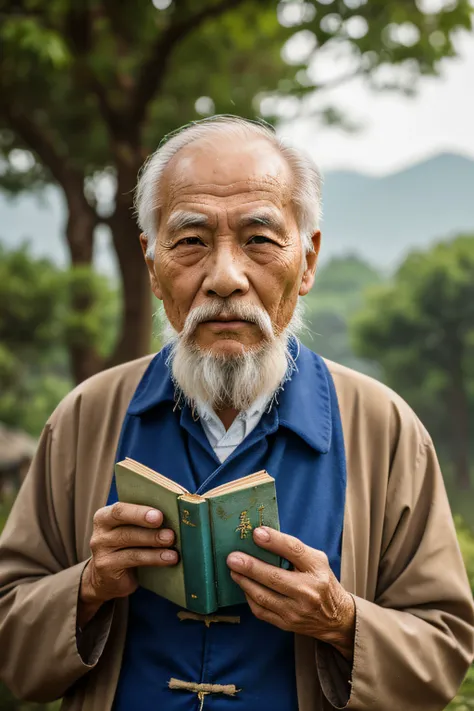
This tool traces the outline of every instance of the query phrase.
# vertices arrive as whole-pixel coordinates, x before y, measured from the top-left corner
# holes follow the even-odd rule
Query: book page
[[[219,486],[202,495],[206,498],[209,498],[215,496],[222,495],[231,491],[238,491],[261,484],[261,483],[275,480],[264,470]]]
[[[162,475],[148,467],[128,457],[126,459],[118,463],[123,467],[160,485],[175,493],[180,494],[189,493],[186,489],[170,479]]]

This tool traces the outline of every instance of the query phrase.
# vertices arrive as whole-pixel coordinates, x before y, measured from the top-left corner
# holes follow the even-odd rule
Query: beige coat
[[[431,439],[410,409],[399,397],[376,381],[329,362],[337,390],[345,439],[348,475],[342,556],[342,585],[354,595],[357,610],[354,660],[347,708],[363,711],[439,711],[454,696],[473,656],[473,606],[440,471]],[[97,621],[87,664],[78,652],[76,642],[76,605],[82,570],[88,557],[93,513],[107,501],[118,437],[128,404],[151,357],[147,357],[100,374],[79,386],[61,403],[45,427],[34,462],[0,540],[0,676],[18,696],[39,701],[65,696],[65,710],[110,711],[119,674],[127,620],[127,600],[118,600],[107,619]],[[330,647],[307,637],[295,637],[299,711],[315,711],[346,707],[347,673]]]

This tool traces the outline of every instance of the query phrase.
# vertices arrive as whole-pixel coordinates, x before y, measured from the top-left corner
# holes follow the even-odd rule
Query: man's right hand
[[[161,512],[153,508],[119,502],[99,509],[94,516],[94,527],[90,545],[92,557],[83,573],[79,595],[78,623],[81,628],[91,619],[103,603],[111,599],[130,595],[137,589],[138,585],[135,568],[141,566],[170,566],[178,563],[178,553],[168,548],[174,543],[174,533],[169,529],[161,528],[163,517]]]

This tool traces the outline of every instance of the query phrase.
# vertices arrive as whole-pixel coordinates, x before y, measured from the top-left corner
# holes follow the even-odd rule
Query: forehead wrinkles
[[[175,196],[171,203],[170,203],[166,212],[169,214],[179,209],[184,210],[188,209],[197,211],[203,207],[209,208],[210,213],[215,212],[232,215],[234,213],[239,213],[247,207],[256,203],[263,208],[282,210],[286,204],[269,193],[262,192],[260,193],[242,194],[235,196],[222,197],[210,196],[206,194],[201,195],[194,193],[188,197],[186,196]]]
[[[290,186],[278,184],[279,190],[274,189],[275,183],[272,179],[271,184],[262,182],[246,181],[225,186],[209,184],[203,185],[194,184],[176,189],[170,189],[168,193],[170,197],[166,211],[170,212],[182,204],[215,206],[221,209],[230,209],[243,203],[264,202],[269,202],[281,209],[285,207],[291,200],[291,191]]]
[[[288,180],[285,180],[283,175],[273,176],[269,175],[256,178],[248,178],[244,180],[234,181],[229,183],[199,182],[201,181],[189,182],[184,178],[177,177],[168,181],[168,188],[170,192],[178,191],[184,193],[200,191],[208,192],[217,196],[226,196],[238,192],[268,191],[269,192],[289,190]]]

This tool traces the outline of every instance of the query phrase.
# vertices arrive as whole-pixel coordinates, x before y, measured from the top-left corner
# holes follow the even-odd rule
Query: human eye
[[[187,246],[193,246],[202,245],[203,243],[201,239],[199,237],[195,236],[191,236],[180,239],[175,245],[175,247],[178,246],[182,245]]]
[[[247,244],[254,244],[258,245],[267,243],[271,243],[276,244],[276,242],[270,238],[264,235],[254,235],[248,240]]]

